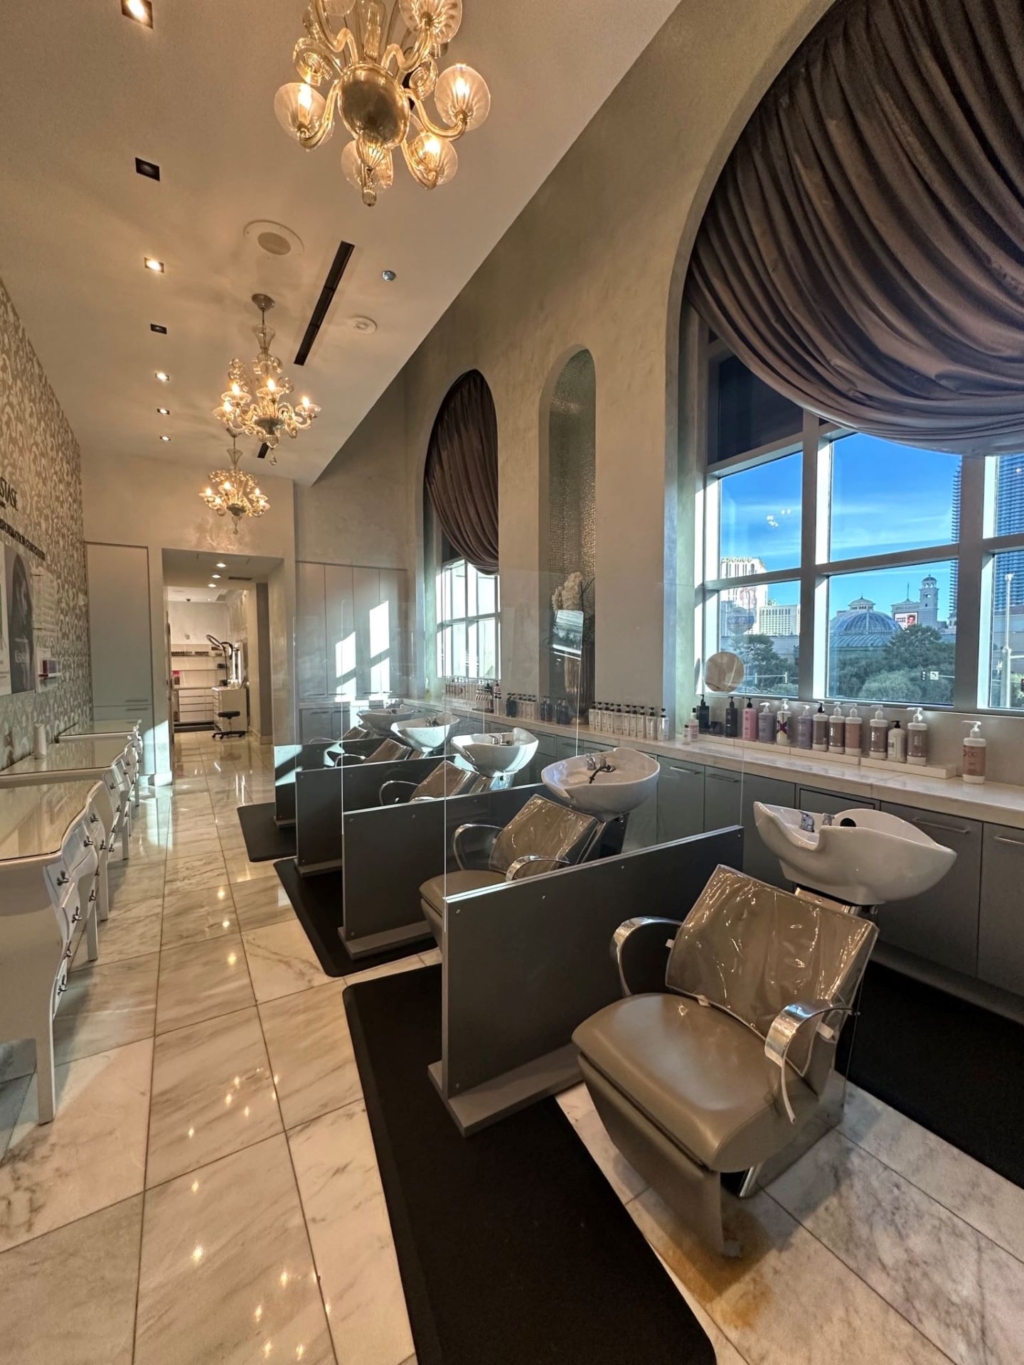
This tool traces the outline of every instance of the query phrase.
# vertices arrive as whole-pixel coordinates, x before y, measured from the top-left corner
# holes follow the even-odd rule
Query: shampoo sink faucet
[[[612,773],[616,771],[615,767],[602,758],[600,763],[593,753],[586,756],[586,764],[587,770],[591,773],[587,784],[592,785],[599,774],[603,772]]]

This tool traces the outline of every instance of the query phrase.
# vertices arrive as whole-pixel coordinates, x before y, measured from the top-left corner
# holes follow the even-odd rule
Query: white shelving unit
[[[212,727],[214,723],[214,712],[212,688],[224,678],[224,668],[217,665],[223,660],[209,648],[191,642],[171,643],[171,666],[174,678],[175,728],[197,725],[208,725]]]

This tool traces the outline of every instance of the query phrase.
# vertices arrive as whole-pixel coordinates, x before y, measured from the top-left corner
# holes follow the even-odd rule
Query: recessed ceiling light
[[[153,28],[153,13],[151,0],[121,0],[121,9],[124,16],[148,27]]]
[[[137,174],[156,181],[160,181],[160,168],[158,164],[136,157],[135,160],[135,167]]]
[[[155,273],[164,273],[165,268],[164,263],[154,258],[145,257],[144,263],[147,269]]]
[[[169,410],[164,407],[158,407],[157,411],[159,415],[165,416],[170,415]]]
[[[208,588],[214,589],[216,585],[212,582],[208,583]]]
[[[150,326],[150,330],[155,333],[165,335],[167,334],[168,330],[166,326],[161,324],[151,323]]]
[[[168,442],[172,439],[169,435],[163,434],[165,435],[161,435],[159,439],[164,442]]]
[[[218,573],[214,573],[211,575],[214,580],[218,579],[222,576]]]
[[[382,279],[386,282],[392,282],[397,278],[396,271],[389,269],[382,270]]]
[[[344,325],[349,329],[362,334],[368,334],[376,332],[377,326],[375,320],[366,316],[354,316],[345,320]]]
[[[226,564],[222,562],[218,562],[215,566],[219,569],[223,569],[227,567]]]
[[[165,383],[169,382],[170,378],[168,373],[161,371],[155,371],[155,378],[159,381]]]

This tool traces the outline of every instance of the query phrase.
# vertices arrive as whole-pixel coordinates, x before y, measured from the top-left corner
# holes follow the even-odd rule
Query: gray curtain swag
[[[1024,7],[1019,0],[845,0],[815,30],[766,95],[741,136],[714,190],[695,244],[687,284],[687,298],[748,367],[770,386],[822,417],[889,440],[969,455],[1024,449]]]
[[[470,371],[460,377],[448,392],[438,412],[428,446],[425,481],[429,501],[446,536],[457,553],[484,573],[498,572],[498,480],[496,415],[489,387],[479,371]]]

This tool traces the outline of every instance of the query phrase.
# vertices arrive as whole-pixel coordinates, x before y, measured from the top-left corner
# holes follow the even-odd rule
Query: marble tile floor
[[[235,807],[272,797],[272,752],[247,741],[217,742],[193,733],[177,743],[177,782],[144,800],[132,839],[132,859],[112,871],[112,918],[102,929],[99,963],[77,956],[57,1023],[59,1109],[53,1125],[37,1127],[31,1047],[0,1043],[0,1358],[35,1365],[241,1365],[256,1361],[333,1365],[415,1365],[412,1337],[342,1000],[346,982],[437,962],[436,949],[335,981],[324,976],[269,864],[247,864]],[[712,1338],[720,1365],[942,1365],[1017,1365],[1024,1336],[1024,1193],[870,1096],[851,1087],[844,1124],[752,1200],[730,1203],[727,1221],[744,1250],[734,1261],[705,1253],[612,1146],[582,1085],[559,1097],[564,1113]]]

